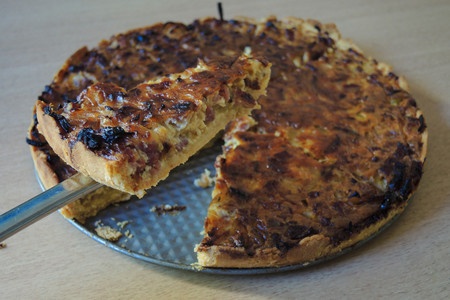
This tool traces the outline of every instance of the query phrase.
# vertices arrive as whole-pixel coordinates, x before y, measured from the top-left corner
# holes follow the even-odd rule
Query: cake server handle
[[[11,236],[30,225],[69,203],[87,194],[92,192],[102,186],[102,184],[98,183],[90,178],[79,173],[78,173],[69,178],[18,206],[0,215],[0,242]]]

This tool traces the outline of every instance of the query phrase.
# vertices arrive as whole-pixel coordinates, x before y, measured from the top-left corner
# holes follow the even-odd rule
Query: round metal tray
[[[174,268],[198,272],[218,274],[243,275],[262,274],[284,272],[304,268],[334,258],[350,251],[366,242],[376,234],[334,255],[321,258],[313,262],[280,267],[241,269],[225,268],[199,268],[196,264],[196,254],[193,249],[202,239],[202,232],[208,206],[211,200],[212,187],[208,188],[197,187],[194,182],[207,168],[214,176],[214,162],[217,155],[222,151],[219,145],[203,150],[183,165],[173,170],[167,179],[159,183],[157,187],[150,189],[143,199],[133,198],[129,201],[111,206],[103,210],[94,217],[88,219],[82,224],[74,220],[67,220],[73,225],[94,240],[116,251],[143,261]],[[100,226],[108,226],[122,233],[120,239],[115,242],[111,242],[97,235],[95,229]],[[156,213],[154,208],[162,205],[178,206],[185,208],[174,213]]]

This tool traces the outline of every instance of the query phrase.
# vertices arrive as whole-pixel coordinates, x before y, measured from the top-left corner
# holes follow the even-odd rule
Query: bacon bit
[[[159,216],[165,214],[165,213],[176,214],[180,212],[180,211],[184,211],[186,208],[186,206],[181,206],[176,204],[174,205],[165,204],[161,205],[155,206],[150,209],[151,212],[156,212]]]

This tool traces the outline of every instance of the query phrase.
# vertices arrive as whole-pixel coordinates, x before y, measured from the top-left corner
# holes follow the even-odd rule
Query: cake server
[[[103,185],[84,175],[78,173],[69,178],[18,206],[0,215],[0,242],[11,236],[30,225],[71,202],[92,192]]]

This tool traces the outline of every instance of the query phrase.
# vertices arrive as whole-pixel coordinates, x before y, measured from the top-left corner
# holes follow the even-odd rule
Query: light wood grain
[[[144,263],[117,253],[95,242],[75,229],[56,212],[6,241],[7,247],[0,250],[0,299],[185,299],[196,298],[225,299],[276,298],[289,299],[310,298],[331,299],[444,299],[449,297],[450,273],[450,108],[450,2],[421,0],[401,1],[259,1],[228,0],[223,2],[226,18],[243,15],[260,18],[272,14],[282,17],[290,15],[336,23],[344,36],[352,39],[369,54],[394,66],[395,72],[407,77],[412,92],[425,115],[429,128],[429,153],[422,182],[410,206],[396,223],[381,235],[356,251],[330,262],[299,271],[275,275],[253,276],[217,276],[186,272]],[[217,14],[216,2],[195,0],[185,1],[55,1],[8,0],[0,2],[0,139],[2,147],[0,154],[0,181],[2,185],[1,213],[40,193],[25,140],[25,134],[31,118],[31,105],[67,57],[83,45],[94,46],[102,39],[126,30],[168,20],[188,22],[196,18]]]

